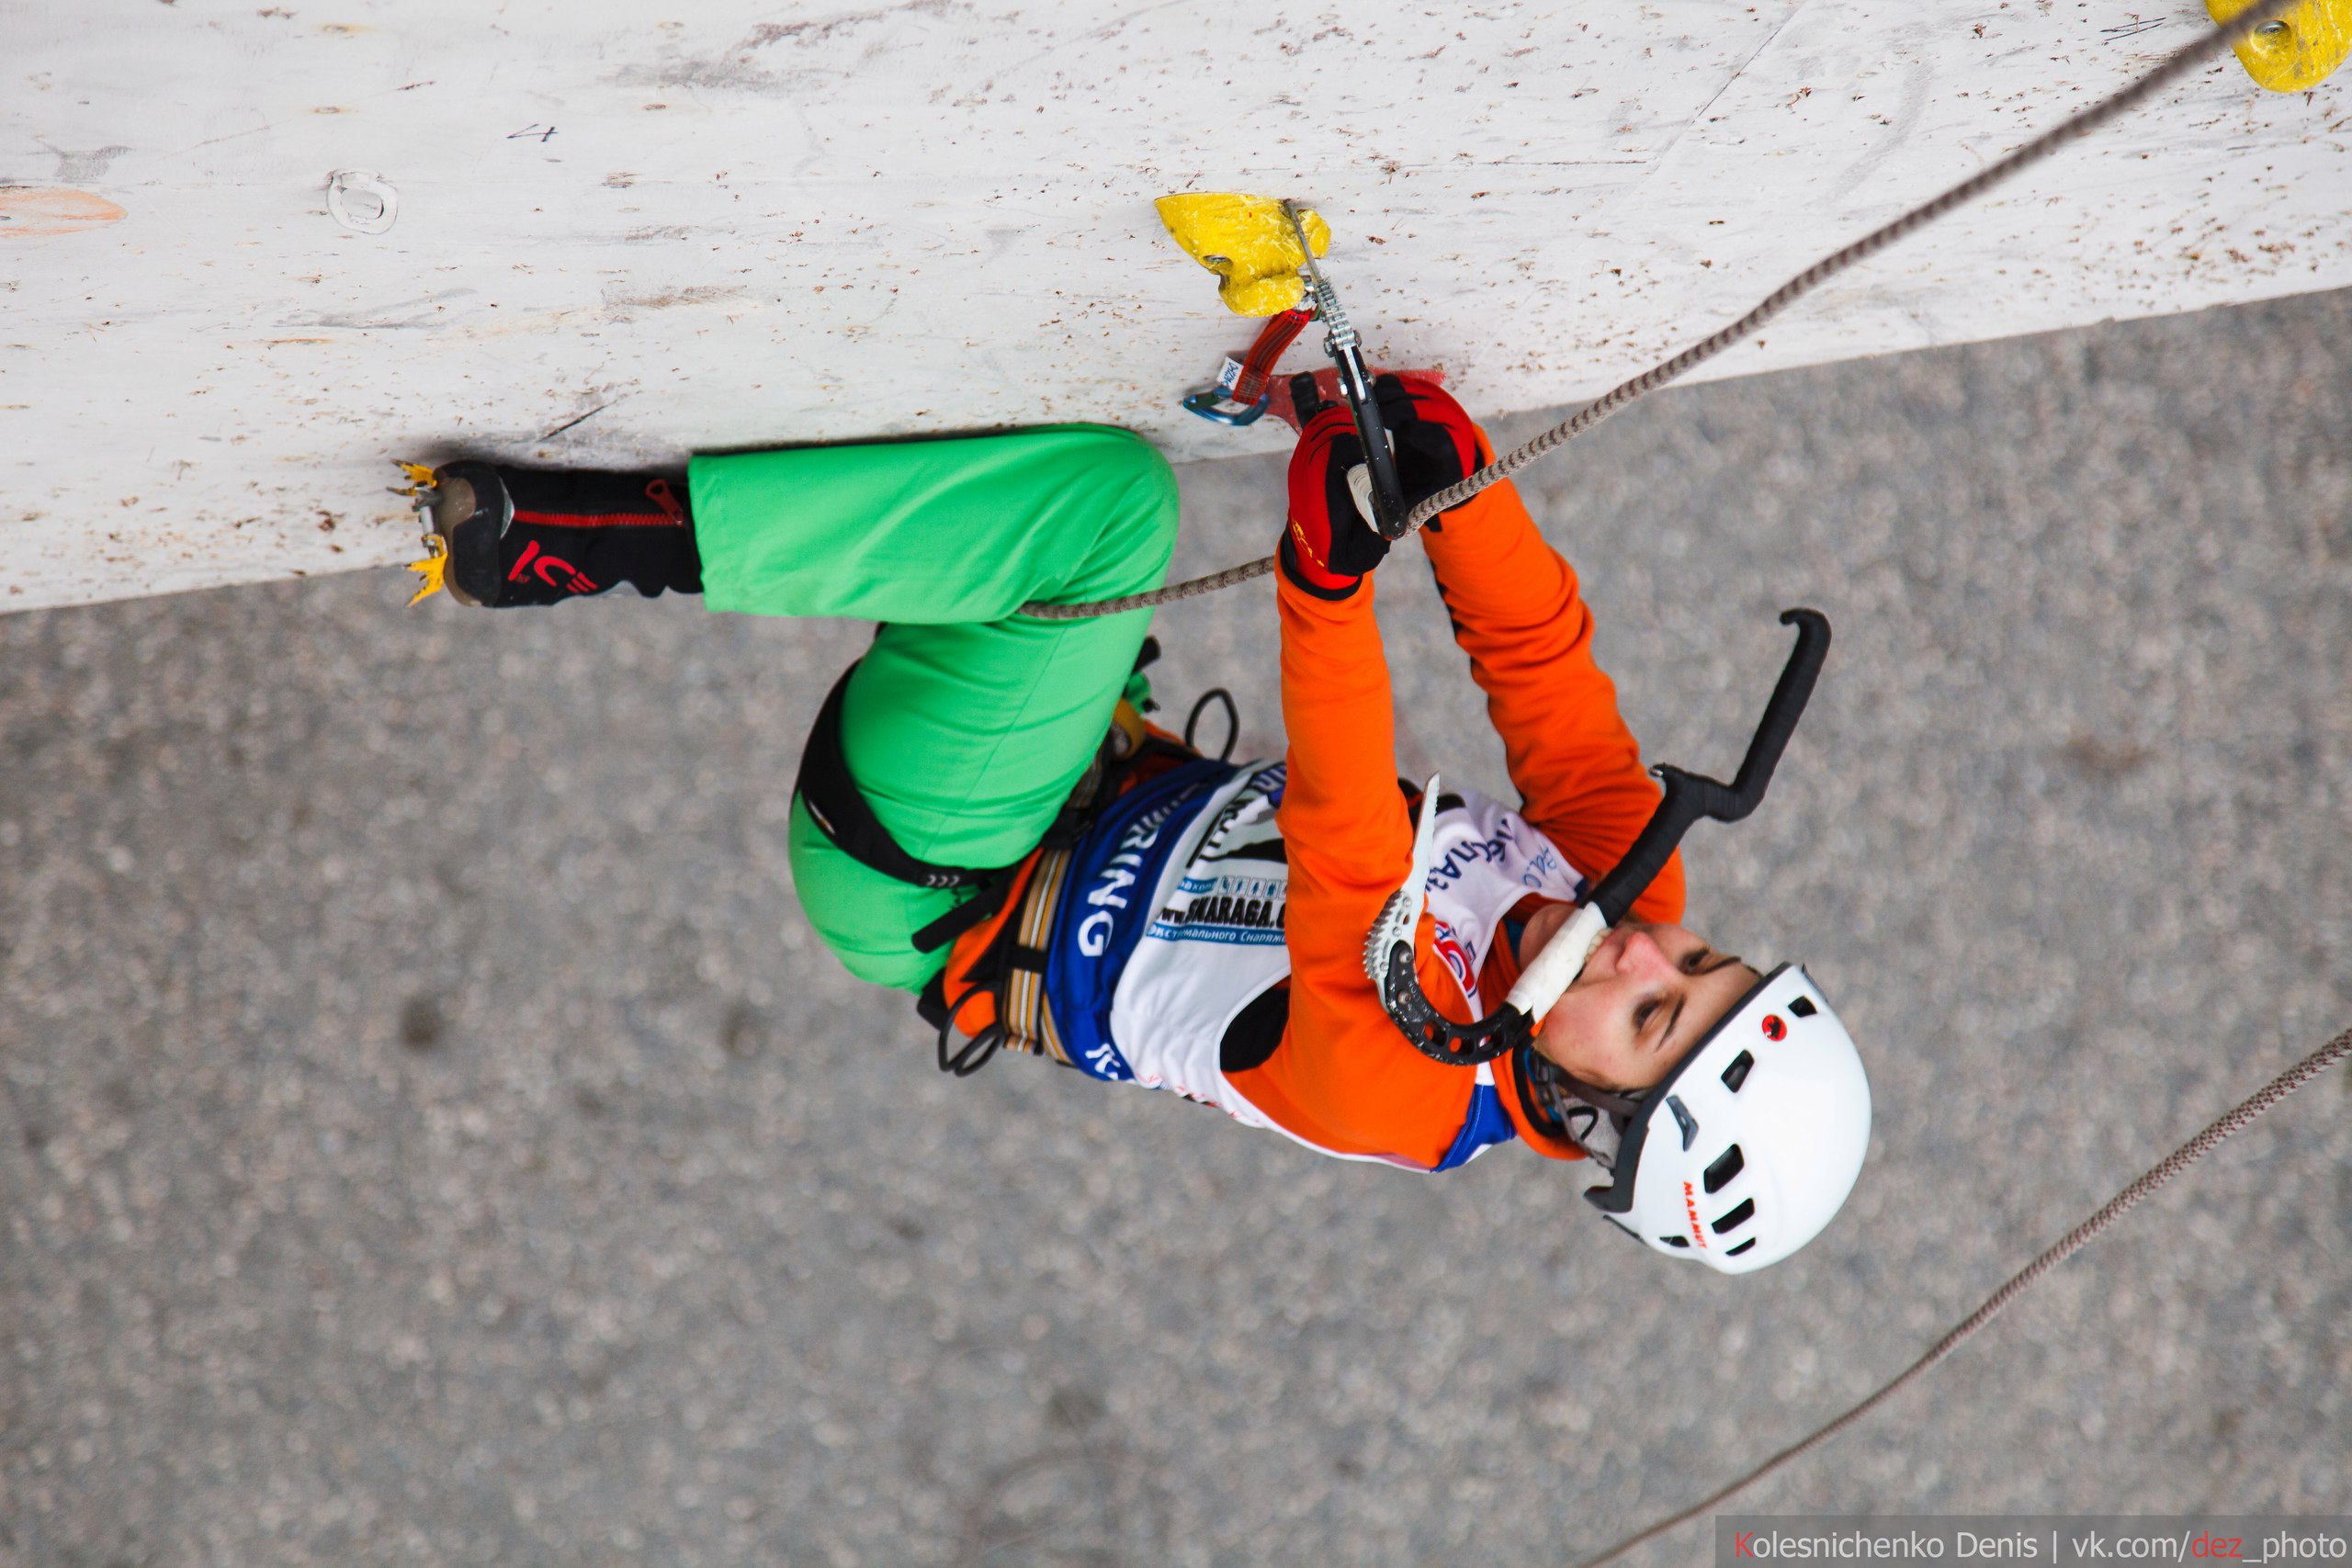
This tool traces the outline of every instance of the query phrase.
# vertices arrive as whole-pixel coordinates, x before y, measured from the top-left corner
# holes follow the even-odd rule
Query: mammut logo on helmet
[[[1707,1250],[1709,1245],[1700,1213],[1696,1204],[1696,1192],[1692,1183],[1687,1179],[1682,1184],[1688,1222],[1690,1233],[1697,1247]]]
[[[1778,1014],[1768,1014],[1762,1021],[1761,1026],[1763,1034],[1771,1041],[1778,1042],[1785,1038],[1788,1030],[1784,1021]]]

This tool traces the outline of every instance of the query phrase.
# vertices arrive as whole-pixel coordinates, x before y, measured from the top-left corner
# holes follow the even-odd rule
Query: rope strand
[[[2346,1030],[2223,1115],[2117,1194],[2107,1204],[2032,1260],[1911,1365],[1852,1407],[1717,1491],[1583,1561],[1576,1568],[1600,1568],[1636,1548],[1713,1509],[1788,1464],[1832,1440],[1941,1362],[2040,1280],[2076,1253],[2127,1213],[2220,1145],[2253,1122],[2352,1051],[2352,1030]]]
[[[1022,604],[1018,613],[1034,618],[1054,620],[1088,618],[1153,607],[1204,595],[1268,574],[1275,566],[1275,558],[1270,555],[1218,572],[1155,590],[1097,602],[1066,605],[1033,602]]]
[[[1564,422],[1412,508],[1405,521],[1408,533],[1580,435],[1636,401],[1755,333],[1781,312],[1826,281],[1995,187],[2067,144],[2116,118],[2285,12],[2299,0],[2262,0],[2178,51],[2136,82],[2041,133],[1975,175],[1817,262],[1783,284],[1745,315],[1658,365],[1612,389]],[[1272,555],[1219,573],[1117,599],[1074,604],[1024,604],[1019,613],[1039,619],[1079,619],[1181,602],[1263,575],[1274,566]]]

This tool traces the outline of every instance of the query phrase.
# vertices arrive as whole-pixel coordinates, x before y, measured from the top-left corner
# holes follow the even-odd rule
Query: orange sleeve
[[[1521,810],[1579,869],[1596,880],[1617,863],[1646,821],[1663,791],[1643,770],[1638,744],[1619,713],[1614,685],[1591,655],[1593,623],[1572,568],[1541,536],[1511,482],[1505,479],[1424,529],[1421,537],[1476,682],[1487,695],[1490,719],[1505,743],[1508,772],[1524,799]],[[1679,852],[1632,908],[1642,919],[1679,921],[1684,907],[1683,868]]]
[[[1343,601],[1317,599],[1277,573],[1282,702],[1288,743],[1286,780],[1279,817],[1290,865],[1284,934],[1292,963],[1290,1016],[1283,1042],[1261,1066],[1233,1075],[1236,1087],[1274,1122],[1316,1144],[1345,1153],[1398,1156],[1432,1168],[1442,1159],[1463,1125],[1475,1083],[1472,1072],[1428,1058],[1411,1047],[1386,1015],[1363,967],[1363,941],[1387,897],[1407,878],[1413,829],[1394,772],[1394,720],[1389,680],[1374,612],[1371,578]],[[1458,1015],[1459,993],[1431,946],[1426,915],[1415,947],[1425,991]]]

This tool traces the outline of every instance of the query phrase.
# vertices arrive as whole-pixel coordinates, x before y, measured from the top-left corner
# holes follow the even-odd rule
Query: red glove
[[[1292,582],[1322,598],[1344,598],[1385,558],[1390,544],[1358,510],[1347,482],[1348,470],[1363,463],[1363,446],[1345,405],[1321,403],[1307,377],[1294,380],[1294,396],[1305,423],[1288,469],[1289,522],[1276,557]],[[1457,482],[1478,464],[1478,440],[1467,414],[1449,394],[1426,384],[1408,384],[1393,375],[1377,378],[1374,392],[1390,439],[1407,506]]]
[[[1467,412],[1451,394],[1432,384],[1382,375],[1374,382],[1376,402],[1389,433],[1401,489],[1408,507],[1460,481],[1484,464],[1478,434]]]

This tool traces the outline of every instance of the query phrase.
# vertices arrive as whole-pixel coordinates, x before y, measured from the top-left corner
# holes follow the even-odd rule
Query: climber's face
[[[1578,977],[1544,1018],[1535,1042],[1538,1052],[1577,1077],[1600,1088],[1632,1091],[1653,1086],[1761,978],[1757,971],[1680,926],[1626,920],[1613,928],[1596,949]],[[1522,964],[1554,936],[1572,911],[1566,905],[1548,905],[1528,920],[1520,947]]]

